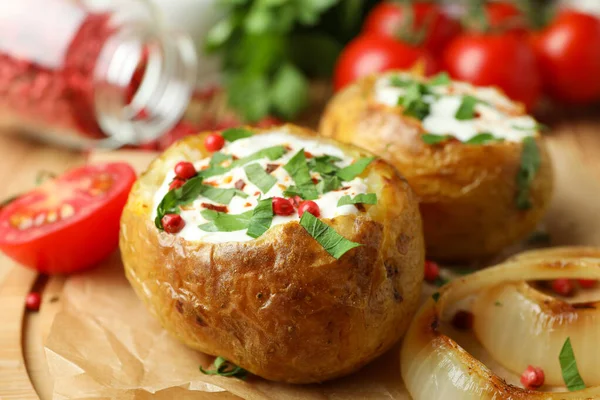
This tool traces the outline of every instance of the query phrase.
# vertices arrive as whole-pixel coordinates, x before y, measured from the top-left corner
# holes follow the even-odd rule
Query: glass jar
[[[141,1],[32,0],[0,1],[0,128],[16,130],[67,146],[83,148],[96,147],[112,148],[127,144],[138,144],[154,140],[166,132],[178,122],[186,109],[196,80],[196,53],[192,42],[187,35],[162,29],[159,17],[149,3]]]

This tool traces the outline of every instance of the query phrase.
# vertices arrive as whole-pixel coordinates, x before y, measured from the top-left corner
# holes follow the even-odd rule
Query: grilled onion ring
[[[486,366],[463,349],[453,340],[439,331],[440,318],[446,306],[471,295],[492,290],[502,284],[515,283],[519,286],[523,281],[565,278],[600,280],[600,250],[589,248],[561,248],[548,250],[529,252],[494,267],[454,280],[440,289],[438,300],[430,299],[423,305],[412,322],[403,344],[401,352],[401,364],[402,376],[410,393],[415,400],[428,399],[575,399],[600,398],[600,386],[589,387],[581,391],[545,393],[522,389],[508,384],[489,370]],[[584,377],[590,375],[582,373],[589,365],[580,364],[580,372]],[[552,355],[557,363],[559,351]],[[515,340],[523,340],[523,337],[515,337]],[[589,374],[598,370],[589,370]]]

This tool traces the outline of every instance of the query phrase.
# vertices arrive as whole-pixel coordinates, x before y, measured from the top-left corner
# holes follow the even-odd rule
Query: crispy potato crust
[[[149,167],[134,186],[122,216],[120,246],[127,276],[136,292],[167,330],[190,347],[215,356],[220,355],[255,374],[271,380],[299,383],[320,382],[353,372],[390,348],[405,332],[418,303],[423,275],[424,249],[421,223],[416,198],[409,186],[391,165],[380,159],[375,160],[364,173],[370,191],[378,193],[378,204],[370,207],[365,214],[343,216],[324,221],[348,239],[364,244],[335,260],[296,222],[274,226],[258,239],[247,242],[210,243],[186,241],[173,235],[158,231],[151,220],[153,196],[168,170],[181,159],[193,161],[208,155],[203,145],[204,134],[185,138],[171,147]],[[364,150],[341,144],[342,149],[355,157],[369,155]],[[313,136],[312,132],[288,125],[292,133],[302,136]]]
[[[459,142],[449,142],[434,146],[426,145],[420,138],[423,131],[419,120],[402,115],[402,109],[376,103],[373,98],[373,86],[378,76],[372,76],[359,81],[336,95],[329,103],[320,123],[320,134],[363,147],[388,160],[405,176],[419,198],[426,244],[427,257],[444,261],[459,262],[485,258],[495,255],[504,248],[524,238],[534,230],[549,205],[553,183],[551,161],[541,135],[536,135],[536,141],[541,153],[541,167],[532,184],[530,197],[533,206],[528,210],[518,210],[515,200],[517,192],[516,175],[520,165],[522,144],[513,142],[493,143],[482,145],[466,145]]]

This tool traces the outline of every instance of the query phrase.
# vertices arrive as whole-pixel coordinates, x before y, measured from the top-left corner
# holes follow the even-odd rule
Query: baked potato
[[[424,244],[417,200],[409,185],[390,164],[355,146],[340,144],[290,124],[266,130],[243,128],[224,131],[220,136],[228,140],[221,150],[212,154],[205,149],[205,142],[214,148],[214,137],[207,139],[207,133],[191,136],[174,144],[155,160],[134,185],[121,219],[120,247],[127,277],[138,295],[167,330],[185,344],[204,353],[219,356],[265,379],[295,383],[320,382],[353,372],[390,348],[404,333],[418,304],[423,276]],[[282,151],[260,159],[255,154],[268,148]],[[181,161],[193,162],[195,175],[182,166]],[[174,182],[181,178],[187,179],[183,185]],[[340,205],[342,197],[352,204]],[[262,168],[248,167],[252,161]],[[194,187],[200,181],[204,189]]]
[[[388,160],[405,176],[419,198],[428,258],[449,262],[461,262],[486,259],[525,237],[534,230],[549,205],[553,183],[551,161],[536,121],[525,113],[523,106],[512,101],[495,88],[479,87],[451,80],[444,74],[428,79],[416,74],[398,71],[367,77],[339,92],[328,104],[320,122],[320,134],[363,147]]]

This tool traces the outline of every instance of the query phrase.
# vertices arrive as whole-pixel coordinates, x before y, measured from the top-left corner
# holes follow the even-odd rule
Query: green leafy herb
[[[428,133],[424,133],[426,134],[421,135],[421,140],[425,143],[429,145],[433,145],[437,144],[453,139],[453,136],[449,135],[439,135]]]
[[[306,77],[295,66],[290,63],[286,63],[278,70],[273,79],[273,84],[271,88],[270,97],[272,99],[274,108],[277,113],[287,119],[293,118],[297,112],[305,107],[308,101],[308,82]]]
[[[271,225],[273,218],[272,199],[268,198],[259,201],[253,212],[249,222],[248,228],[247,235],[251,237],[256,238],[260,236],[268,230]]]
[[[288,162],[284,167],[284,168],[295,182],[295,190],[298,191],[300,197],[307,200],[313,200],[318,198],[318,193],[311,176],[304,152],[304,149],[300,149]]]
[[[324,194],[334,190],[336,190],[342,187],[342,180],[336,175],[322,175],[322,179],[316,186],[319,193]]]
[[[429,84],[430,85],[436,86],[441,85],[447,85],[451,83],[451,80],[449,76],[446,72],[441,72],[435,76],[430,79]]]
[[[157,228],[162,230],[162,217],[166,214],[172,213],[179,214],[179,207],[191,203],[201,195],[215,202],[222,204],[229,204],[232,198],[237,195],[244,198],[248,196],[244,193],[234,188],[223,189],[201,184],[204,177],[198,176],[187,181],[182,187],[169,191],[158,205],[157,210],[157,216],[155,220],[155,224]]]
[[[448,283],[449,281],[449,280],[440,276],[438,276],[433,283],[436,287],[441,287]]]
[[[296,196],[297,196],[301,197],[302,193],[300,189],[296,186],[294,185],[290,185],[288,188],[283,191],[284,198],[285,197],[290,198]]]
[[[344,181],[350,181],[356,177],[363,173],[368,166],[376,157],[366,157],[360,159],[356,161],[352,164],[339,170],[336,174],[340,178]]]
[[[345,195],[340,198],[337,204],[338,207],[345,205],[356,204],[377,204],[377,197],[375,193],[358,194],[353,199],[350,195]]]
[[[228,160],[232,159],[232,156],[230,155],[219,152],[214,152],[209,163],[210,167],[214,167],[218,166],[225,161]]]
[[[356,247],[362,246],[361,244],[350,241],[339,234],[332,228],[308,212],[304,212],[300,220],[300,225],[304,227],[307,232],[332,256],[337,259],[344,255],[348,251]]]
[[[226,232],[239,231],[248,228],[253,212],[252,210],[241,214],[231,214],[210,210],[202,210],[201,214],[208,222],[199,226],[201,230],[209,232]]]
[[[263,193],[267,193],[275,184],[277,182],[276,178],[269,174],[257,163],[253,163],[245,166],[244,170],[249,181],[258,187]]]
[[[213,370],[206,370],[200,365],[200,370],[203,374],[210,375],[217,375],[227,377],[235,377],[240,379],[244,379],[247,375],[247,371],[244,369],[234,364],[220,356],[215,359],[213,364],[215,369]]]
[[[340,168],[334,163],[342,160],[338,157],[328,155],[324,155],[309,159],[308,162],[309,169],[315,172],[322,174],[331,174],[337,172]]]
[[[533,137],[528,137],[523,140],[523,149],[522,149],[520,166],[516,176],[517,191],[516,202],[517,208],[523,210],[529,209],[532,206],[530,198],[530,187],[540,167],[541,160],[539,150],[535,140]]]
[[[437,300],[438,301],[440,297],[440,293],[439,292],[435,292],[432,294],[432,298],[437,304]]]
[[[391,86],[396,87],[404,88],[409,86],[410,85],[414,82],[413,80],[405,77],[397,76],[399,75],[395,75],[390,77],[389,82]]]
[[[404,96],[399,97],[398,104],[404,108],[403,114],[414,117],[422,121],[430,112],[430,104],[424,101],[424,95],[431,94],[427,86],[422,83],[414,81],[406,88]]]
[[[469,95],[467,95],[462,98],[462,101],[454,117],[458,120],[469,120],[474,118],[475,112],[475,107],[481,100]]]
[[[272,161],[280,158],[288,151],[282,146],[274,146],[262,149],[248,156],[239,159],[232,162],[232,164],[227,168],[230,170],[236,167],[244,165],[252,161],[259,160],[257,159],[267,158]]]
[[[247,129],[243,128],[229,128],[231,129],[224,130],[221,134],[224,139],[229,142],[233,142],[237,140],[247,138],[253,136],[253,132]]]
[[[585,390],[585,385],[579,373],[577,366],[573,349],[571,343],[570,338],[567,338],[559,354],[559,360],[562,372],[563,379],[569,391]]]
[[[468,144],[479,145],[491,142],[500,142],[504,141],[504,139],[495,137],[492,133],[486,132],[481,132],[483,133],[479,133],[471,138],[464,142],[462,143]]]

